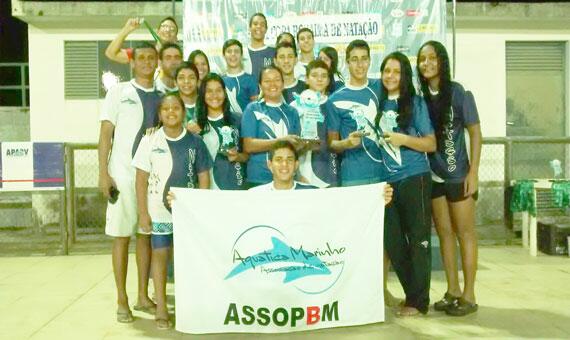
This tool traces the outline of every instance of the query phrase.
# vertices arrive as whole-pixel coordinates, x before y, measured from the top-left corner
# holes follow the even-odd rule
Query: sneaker
[[[456,300],[454,304],[447,308],[445,311],[447,315],[456,316],[463,316],[476,312],[478,309],[478,305],[474,303],[469,302],[464,299],[460,297]]]
[[[434,303],[434,309],[437,311],[446,311],[449,307],[453,305],[458,298],[446,292],[441,300]]]

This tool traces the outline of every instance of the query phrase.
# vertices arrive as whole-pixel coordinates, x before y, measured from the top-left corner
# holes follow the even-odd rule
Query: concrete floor
[[[387,311],[387,322],[379,324],[275,335],[231,334],[223,335],[195,336],[179,333],[173,330],[157,331],[152,316],[135,312],[136,321],[131,324],[119,324],[115,322],[115,294],[110,255],[0,258],[0,339],[128,339],[151,338],[228,339],[274,338],[279,339],[366,339],[467,338],[546,338],[570,339],[570,258],[541,255],[535,258],[530,257],[527,250],[517,247],[481,247],[480,252],[480,268],[477,287],[479,312],[463,318],[449,317],[442,313],[431,311],[427,316],[405,319],[395,317],[392,311]],[[432,277],[432,300],[438,300],[446,289],[443,272],[437,270]],[[128,284],[132,305],[135,301],[136,283],[135,261],[132,255]],[[390,284],[392,292],[402,296],[397,279],[391,273]]]

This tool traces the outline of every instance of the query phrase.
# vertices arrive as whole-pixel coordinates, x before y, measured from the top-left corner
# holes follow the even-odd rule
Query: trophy
[[[320,107],[321,94],[312,90],[308,89],[301,93],[301,95],[294,94],[296,103],[296,107],[299,113],[301,124],[301,139],[313,143],[319,143],[318,128],[318,123],[324,123],[324,117],[321,112]]]
[[[356,130],[360,132],[365,132],[365,129],[368,124],[368,121],[362,109],[358,106],[355,106],[351,108],[350,116],[356,123],[357,127]]]
[[[219,152],[226,155],[229,151],[230,150],[236,147],[236,144],[234,136],[236,133],[235,129],[229,126],[224,126],[220,128],[220,134],[222,139],[220,147]]]

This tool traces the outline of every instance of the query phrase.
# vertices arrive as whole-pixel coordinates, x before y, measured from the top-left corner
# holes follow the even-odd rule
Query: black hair
[[[322,68],[326,70],[329,77],[329,84],[327,87],[327,93],[331,93],[331,86],[330,82],[333,81],[334,83],[334,78],[335,77],[331,78],[331,73],[329,68],[327,64],[323,61],[319,59],[315,59],[308,63],[307,67],[306,68],[306,79],[310,78],[309,77],[310,72],[314,69],[318,68]]]
[[[208,110],[207,105],[205,101],[205,93],[207,84],[211,81],[215,81],[220,84],[224,92],[224,100],[222,106],[223,116],[223,120],[225,125],[232,125],[230,106],[230,103],[227,96],[225,92],[225,84],[222,78],[218,74],[214,73],[208,73],[201,82],[196,103],[195,112],[196,119],[198,125],[202,130],[201,135],[209,131],[208,116]]]
[[[160,100],[158,106],[158,127],[160,127],[164,124],[160,121],[160,110],[163,104],[166,100],[167,98],[172,97],[176,98],[180,104],[182,108],[183,112],[183,115],[185,115],[185,104],[183,100],[179,95],[177,92],[167,92]]]
[[[448,54],[443,44],[437,41],[428,41],[422,45],[418,51],[416,68],[421,91],[426,103],[434,125],[436,136],[441,137],[444,133],[445,128],[451,120],[452,86],[450,62]],[[436,97],[431,95],[427,79],[423,77],[420,71],[419,64],[420,55],[421,51],[425,46],[429,46],[433,47],[437,56],[439,83],[439,95]]]
[[[149,42],[145,42],[147,41],[143,42],[140,42],[136,44],[133,48],[133,57],[131,58],[135,59],[137,52],[137,50],[142,49],[151,49],[155,51],[156,53],[156,49],[154,45]]]
[[[296,58],[297,56],[297,51],[294,45],[288,42],[282,42],[275,47],[275,56],[276,58],[279,50],[280,49],[284,48],[288,48],[292,49],[295,56]]]
[[[267,29],[267,19],[265,15],[263,13],[257,12],[250,17],[249,22],[249,26],[247,27],[251,27],[254,17],[258,16],[263,18],[265,22],[265,26]]]
[[[278,45],[281,41],[284,36],[289,36],[291,39],[291,43],[296,51],[296,49],[297,49],[295,41],[295,37],[289,32],[282,32],[277,36],[275,45]]]
[[[176,43],[172,43],[170,42],[162,45],[159,52],[159,59],[162,60],[164,51],[168,49],[173,48],[177,49],[180,53],[181,57],[183,54],[181,47]]]
[[[370,57],[370,48],[367,42],[363,40],[358,39],[350,42],[346,49],[346,58],[347,62],[350,57],[350,53],[356,48],[365,49],[367,52],[368,57]]]
[[[282,81],[284,80],[282,71],[276,66],[272,64],[273,65],[268,65],[263,67],[260,71],[259,82],[259,84],[261,84],[264,73],[269,70],[275,70],[280,74]]]
[[[166,21],[172,21],[176,27],[177,33],[178,33],[179,28],[177,23],[174,17],[170,16],[163,18],[160,22],[158,26],[158,29],[160,29],[160,26]]]
[[[176,69],[175,74],[175,80],[182,69],[190,69],[195,75],[198,80],[199,78],[199,73],[195,65],[191,63],[186,62],[182,62],[180,66]]]
[[[301,33],[305,32],[309,32],[313,38],[314,40],[314,34],[312,30],[307,27],[303,27],[296,33],[297,42],[299,41],[299,37]]]
[[[326,46],[320,49],[319,54],[324,53],[331,61],[331,66],[328,68],[330,81],[328,88],[328,93],[332,92],[335,88],[335,75],[342,81],[344,82],[344,78],[338,70],[338,61],[339,63],[338,53],[336,49],[330,46]]]
[[[196,63],[194,62],[196,57],[201,55],[202,56],[205,58],[208,68],[208,72],[210,71],[210,67],[209,60],[206,54],[201,50],[198,49],[191,52],[187,60],[187,62],[194,64]]]
[[[416,93],[413,83],[413,75],[410,63],[408,57],[400,52],[394,52],[385,57],[381,65],[381,72],[383,72],[388,61],[389,60],[395,60],[399,62],[400,66],[400,73],[399,96],[397,100],[398,106],[398,116],[397,121],[398,125],[401,130],[407,130],[411,122],[413,111],[413,99]],[[387,90],[382,83],[383,92],[382,90],[379,97],[379,111],[374,122],[377,128],[382,114],[381,109],[388,96]]]
[[[243,56],[243,47],[242,43],[238,40],[234,39],[229,39],[224,42],[222,50],[222,54],[225,54],[225,52],[229,47],[234,46],[234,45],[239,47],[241,53]]]
[[[288,141],[284,140],[280,140],[273,144],[273,145],[269,151],[269,159],[271,162],[274,156],[274,155],[277,150],[285,148],[290,150],[293,152],[295,161],[299,160],[298,159],[298,155],[297,151],[292,143]]]

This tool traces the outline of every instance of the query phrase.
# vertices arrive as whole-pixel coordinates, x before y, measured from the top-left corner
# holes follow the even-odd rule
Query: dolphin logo
[[[282,137],[288,135],[288,129],[283,119],[280,119],[278,123],[275,123],[269,116],[264,113],[257,111],[253,111],[255,118],[266,125],[274,135],[272,136],[266,131],[266,135],[271,139]]]
[[[397,121],[398,113],[392,110],[384,111],[380,120],[379,124],[381,131],[392,132],[398,127]],[[389,144],[385,142],[383,138],[379,139],[379,143],[386,151],[390,156],[398,165],[402,165],[402,160],[401,156],[400,147]]]
[[[277,272],[282,271],[286,273],[283,283],[287,283],[311,275],[330,275],[331,271],[326,266],[315,254],[302,250],[302,248],[296,249],[286,244],[274,236],[271,239],[273,245],[273,249],[263,251],[254,255],[248,257],[233,269],[225,278],[226,280],[235,276],[245,271],[256,268],[256,262],[260,265],[265,265],[280,262],[290,264],[276,269]]]
[[[376,105],[372,99],[370,99],[368,105],[357,103],[350,101],[340,101],[334,102],[334,105],[339,108],[350,111],[350,115],[352,119],[356,121],[356,116],[360,116],[362,119],[367,121],[364,127],[364,132],[367,132],[368,134],[367,138],[372,141],[378,145],[378,141],[376,137],[376,132],[374,126],[374,121],[377,113],[377,109]]]

